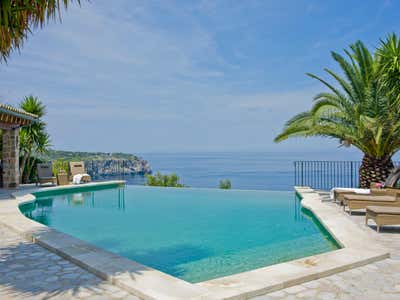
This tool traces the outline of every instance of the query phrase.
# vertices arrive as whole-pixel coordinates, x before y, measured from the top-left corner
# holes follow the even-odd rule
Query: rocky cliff
[[[152,172],[149,163],[145,160],[138,158],[132,160],[120,159],[94,160],[85,160],[85,163],[88,173],[94,176],[110,176],[123,174],[124,175],[132,175],[141,174],[139,175],[149,174]]]
[[[152,172],[150,164],[145,160],[136,155],[125,153],[115,153],[93,152],[81,152],[69,151],[51,150],[40,158],[45,161],[84,161],[88,173],[93,176],[99,176],[128,175],[132,175],[141,174],[139,175],[149,174]]]

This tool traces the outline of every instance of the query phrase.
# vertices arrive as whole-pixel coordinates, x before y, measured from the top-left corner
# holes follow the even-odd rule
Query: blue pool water
[[[308,211],[301,209],[300,202],[293,192],[271,191],[241,191],[233,190],[157,188],[138,186],[127,186],[96,190],[85,188],[74,193],[59,194],[39,193],[35,202],[22,205],[21,210],[27,217],[113,252],[190,282],[197,282],[241,272],[277,263],[337,249],[338,245]]]

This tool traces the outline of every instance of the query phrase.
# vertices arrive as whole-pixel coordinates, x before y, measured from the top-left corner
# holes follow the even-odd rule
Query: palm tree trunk
[[[20,165],[20,183],[23,183],[23,179],[24,171],[28,158],[29,160],[30,153],[26,152],[25,152]]]
[[[27,161],[25,173],[24,183],[31,183],[30,180],[33,167],[36,159],[33,156],[31,159],[30,157],[28,161]]]
[[[391,171],[394,167],[391,157],[387,157],[377,158],[365,154],[363,158],[362,163],[359,170],[359,184],[360,188],[370,188],[371,183],[376,182],[384,182],[389,175]]]

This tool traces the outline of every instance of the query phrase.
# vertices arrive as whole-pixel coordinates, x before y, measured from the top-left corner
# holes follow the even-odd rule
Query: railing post
[[[350,184],[351,182],[351,187],[354,187],[354,173],[353,175],[354,170],[353,161],[351,161],[350,168],[350,174],[351,180]]]
[[[301,165],[301,186],[304,186],[304,180],[303,182],[304,178],[303,162],[304,163],[302,160]]]

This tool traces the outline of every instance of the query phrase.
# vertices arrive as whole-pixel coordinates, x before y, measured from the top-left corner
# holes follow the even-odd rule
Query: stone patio
[[[24,240],[18,235],[0,224],[0,299],[128,299],[137,300],[140,299],[109,283],[104,281],[92,274],[37,245]]]

